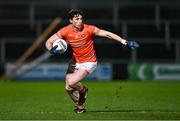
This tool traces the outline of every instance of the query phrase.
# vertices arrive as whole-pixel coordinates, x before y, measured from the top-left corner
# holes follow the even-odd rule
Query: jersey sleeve
[[[65,38],[66,29],[64,28],[63,28],[59,30],[56,34],[59,38]]]
[[[89,29],[88,29],[91,34],[92,32],[92,35],[96,35],[94,36],[98,35],[99,31],[100,33],[100,29],[98,27],[91,25],[89,25]]]

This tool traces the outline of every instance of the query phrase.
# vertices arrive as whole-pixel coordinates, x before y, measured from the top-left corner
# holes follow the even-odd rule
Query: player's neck
[[[83,28],[83,24],[81,27],[77,27],[72,25],[73,30],[76,31],[81,31]]]

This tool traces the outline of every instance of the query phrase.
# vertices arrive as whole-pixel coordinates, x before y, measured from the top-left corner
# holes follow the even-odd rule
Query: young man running
[[[46,47],[50,52],[55,53],[56,53],[56,48],[53,48],[52,45],[54,41],[60,38],[64,39],[72,48],[73,52],[73,56],[71,61],[70,61],[65,80],[66,85],[65,88],[67,92],[71,98],[75,103],[75,107],[76,107],[74,111],[77,113],[81,113],[86,112],[85,106],[85,102],[88,90],[89,89],[80,82],[95,70],[97,65],[97,60],[95,51],[94,46],[93,37],[95,36],[106,37],[121,43],[126,46],[127,45],[130,47],[137,47],[136,45],[137,43],[133,41],[129,42],[118,35],[114,33],[101,29],[93,25],[83,23],[83,13],[81,10],[73,9],[68,13],[68,16],[70,24],[62,28],[49,38],[46,42]]]

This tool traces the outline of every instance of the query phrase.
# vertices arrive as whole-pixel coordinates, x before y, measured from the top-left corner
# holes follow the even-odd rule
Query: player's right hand
[[[58,45],[57,45],[53,47],[52,47],[50,51],[51,54],[59,54],[63,53],[63,50],[57,50]]]

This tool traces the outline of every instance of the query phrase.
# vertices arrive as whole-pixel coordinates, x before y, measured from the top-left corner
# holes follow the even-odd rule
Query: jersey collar
[[[75,32],[79,32],[83,30],[84,26],[84,25],[83,23],[80,29],[76,29],[72,26],[74,25],[71,25],[72,30]]]

